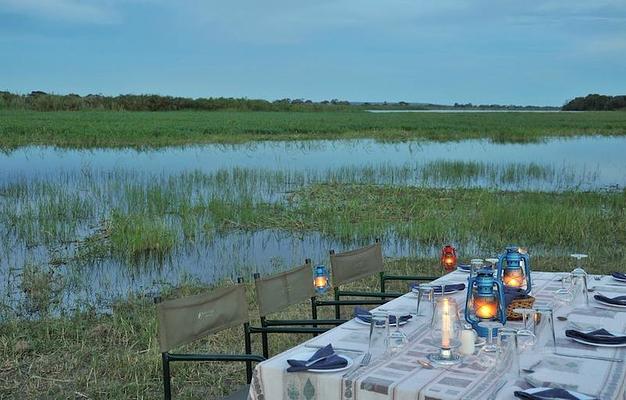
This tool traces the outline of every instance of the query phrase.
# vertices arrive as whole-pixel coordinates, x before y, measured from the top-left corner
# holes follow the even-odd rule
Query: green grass
[[[162,257],[169,253],[175,246],[178,238],[174,229],[166,224],[161,218],[148,215],[127,215],[114,211],[111,216],[110,225],[108,229],[111,233],[110,238],[112,250],[115,254],[127,259],[139,259],[151,256]]]
[[[298,192],[285,204],[271,208],[266,204],[241,206],[237,204],[223,204],[221,215],[214,215],[217,224],[229,224],[240,229],[278,228],[299,231],[317,231],[329,236],[349,241],[355,238],[374,238],[384,234],[424,245],[438,246],[443,243],[454,242],[462,249],[476,243],[482,254],[499,250],[511,243],[522,243],[530,248],[533,253],[548,256],[563,256],[582,249],[593,257],[595,271],[604,273],[621,267],[626,261],[626,191],[601,193],[565,192],[561,193],[521,192],[495,192],[487,190],[453,190],[367,185],[320,184],[308,187]]]
[[[527,142],[555,136],[600,135],[626,135],[626,114],[617,112],[553,113],[401,113],[379,114],[363,112],[153,112],[117,112],[95,111],[67,112],[45,112],[0,110],[0,148],[8,149],[26,145],[51,145],[69,147],[154,147],[170,145],[261,140],[363,138],[367,137],[385,140],[423,139],[444,141],[477,138],[484,138],[500,142]]]

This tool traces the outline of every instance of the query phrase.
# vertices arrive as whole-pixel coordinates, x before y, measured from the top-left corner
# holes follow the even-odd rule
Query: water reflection
[[[579,137],[564,139],[551,139],[541,143],[519,144],[498,144],[483,140],[468,140],[456,142],[420,142],[414,141],[386,143],[368,139],[347,140],[256,142],[245,144],[217,144],[167,148],[155,150],[114,149],[74,150],[45,147],[24,147],[0,156],[0,184],[39,178],[53,179],[61,172],[79,172],[86,169],[109,171],[115,169],[129,170],[140,173],[173,175],[197,170],[207,174],[221,169],[242,168],[309,173],[313,172],[320,173],[341,168],[377,167],[383,165],[389,168],[399,168],[409,165],[415,167],[439,160],[487,162],[502,166],[512,163],[533,163],[558,169],[566,169],[579,176],[598,172],[593,182],[588,182],[580,189],[591,190],[615,184],[623,186],[626,182],[625,174],[626,160],[622,154],[626,144],[626,137]],[[551,190],[550,185],[540,182],[536,185],[530,184],[525,189]]]

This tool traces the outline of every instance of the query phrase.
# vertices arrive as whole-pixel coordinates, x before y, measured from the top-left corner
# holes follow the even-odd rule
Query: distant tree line
[[[155,95],[138,95],[130,94],[115,96],[106,96],[98,94],[91,94],[84,96],[76,94],[61,95],[48,93],[41,91],[33,91],[28,94],[17,94],[6,91],[0,91],[0,109],[16,109],[40,111],[69,111],[92,110],[127,111],[166,111],[189,110],[215,111],[220,110],[255,111],[335,111],[358,110],[428,110],[439,109],[492,110],[554,110],[559,108],[553,107],[502,105],[493,104],[483,105],[475,105],[471,103],[448,105],[425,103],[410,103],[405,101],[393,102],[352,102],[335,99],[315,102],[307,99],[291,99],[287,98],[271,101],[260,99],[214,97],[206,98],[190,98]]]
[[[225,110],[259,111],[342,110],[351,106],[351,102],[334,99],[317,102],[301,99],[283,99],[272,101],[258,99],[236,98],[190,98],[154,95],[130,95],[108,96],[93,94],[82,96],[75,94],[62,95],[50,94],[40,91],[34,91],[26,95],[16,94],[0,90],[0,109],[20,109],[40,111],[69,111],[92,110],[133,111],[165,111],[188,110],[202,110],[206,111]]]
[[[590,94],[584,97],[577,97],[565,104],[562,108],[565,111],[601,111],[626,110],[626,96],[623,95],[619,96],[610,96],[595,94]]]

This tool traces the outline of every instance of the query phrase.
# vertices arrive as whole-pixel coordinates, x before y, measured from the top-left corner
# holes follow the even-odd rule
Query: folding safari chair
[[[268,335],[273,333],[300,334],[310,333],[315,335],[326,331],[332,327],[345,322],[337,319],[325,320],[318,320],[317,315],[315,291],[313,285],[313,278],[311,262],[308,258],[303,266],[262,279],[258,273],[254,273],[256,294],[256,299],[259,307],[260,327],[250,326],[250,333],[260,333],[262,338],[263,356],[269,357]],[[267,319],[268,315],[281,311],[292,305],[301,303],[307,300],[311,300],[311,319],[286,320],[282,319]],[[330,325],[330,327],[320,327],[320,325]]]
[[[374,244],[361,248],[341,253],[330,250],[330,260],[334,297],[334,301],[317,301],[315,306],[335,306],[335,319],[341,319],[341,306],[356,305],[378,305],[383,304],[391,298],[399,297],[402,293],[386,292],[386,281],[431,281],[438,278],[429,276],[395,275],[387,274],[384,270],[384,264],[381,244],[378,238]],[[340,290],[340,286],[373,275],[378,273],[380,281],[380,292]],[[354,299],[341,299],[346,297],[351,297]],[[361,297],[355,300],[354,297]]]
[[[163,371],[164,397],[167,400],[171,399],[171,386],[170,363],[182,361],[229,361],[246,362],[247,383],[250,384],[252,376],[252,362],[261,362],[266,358],[251,354],[251,344],[249,326],[248,306],[244,285],[235,286],[220,288],[209,293],[197,295],[166,301],[155,299],[159,325],[159,342],[162,355]],[[245,354],[191,354],[169,353],[173,348],[190,343],[201,338],[242,324],[244,331]],[[247,386],[225,399],[245,399],[247,395]]]

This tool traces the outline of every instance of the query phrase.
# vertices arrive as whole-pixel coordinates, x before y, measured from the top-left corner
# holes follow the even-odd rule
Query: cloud
[[[89,24],[107,24],[118,23],[120,20],[120,16],[112,2],[104,1],[56,0],[0,0],[0,12],[4,12],[55,21],[74,22]]]
[[[175,7],[172,12],[181,14],[181,19],[197,28],[208,30],[213,34],[243,42],[262,43],[296,43],[320,35],[332,35],[347,31],[380,32],[384,34],[422,22],[426,23],[448,12],[454,13],[467,8],[469,3],[459,0],[441,0],[437,2],[420,0],[319,0],[307,2],[287,0],[268,0],[264,1],[234,0],[218,2],[208,2],[200,0],[191,0],[183,3],[185,7]]]

